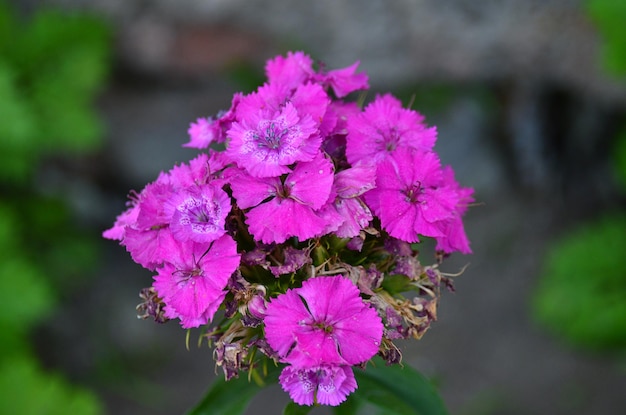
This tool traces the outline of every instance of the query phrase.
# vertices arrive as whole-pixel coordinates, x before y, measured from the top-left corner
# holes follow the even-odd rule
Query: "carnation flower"
[[[472,196],[474,191],[472,188],[463,188],[454,180],[454,172],[450,166],[446,166],[443,170],[443,177],[444,183],[456,191],[459,201],[453,214],[452,219],[446,222],[443,228],[444,235],[435,238],[437,242],[436,249],[448,253],[457,251],[467,255],[472,252],[470,246],[469,240],[465,232],[462,220],[462,216],[467,209],[468,205],[474,201]]]
[[[287,57],[279,56],[267,61],[265,68],[266,75],[270,83],[285,85],[290,89],[295,88],[309,79],[314,75],[314,71],[312,67],[313,61],[309,56],[300,51],[296,52],[288,52]]]
[[[425,152],[407,148],[401,148],[377,166],[376,188],[368,192],[363,196],[374,213],[380,218],[382,227],[392,236],[407,242],[419,242],[419,235],[434,237],[444,237],[447,233],[447,228],[457,215],[457,211],[460,201],[459,194],[455,188],[443,180],[443,175],[439,160],[435,152]]]
[[[327,73],[318,76],[320,82],[329,84],[337,97],[340,98],[344,97],[350,93],[359,90],[365,90],[369,88],[368,77],[365,73],[354,73],[359,65],[358,61],[348,67],[329,71]]]
[[[225,220],[231,208],[230,199],[224,191],[209,184],[187,188],[175,193],[169,200],[165,209],[171,211],[170,230],[175,238],[182,241],[192,240],[196,242],[210,242],[217,239],[225,233]]]
[[[213,128],[214,120],[206,118],[198,118],[195,122],[191,123],[188,132],[190,139],[189,143],[188,143],[183,146],[200,149],[206,148],[216,140],[216,134]]]
[[[366,361],[376,354],[380,346],[383,328],[381,321],[375,310],[361,299],[358,288],[348,279],[342,276],[318,277],[304,281],[301,288],[291,289],[271,300],[266,309],[265,323],[267,340],[272,348],[281,356],[282,360],[298,368],[310,368],[328,365],[355,365]]]
[[[327,225],[327,221],[316,213],[329,199],[333,180],[333,164],[320,152],[315,159],[306,163],[298,163],[292,173],[288,174],[284,181],[279,178],[258,179],[242,173],[232,178],[231,183],[234,198],[241,209],[253,208],[248,211],[246,221],[250,232],[256,239],[266,243],[276,242],[281,243],[290,237],[295,236],[302,240],[320,235]]]
[[[333,188],[334,202],[327,205],[324,214],[328,216],[328,226],[325,233],[335,232],[333,233],[341,238],[350,238],[359,235],[360,231],[368,226],[373,217],[370,210],[361,199],[360,196],[374,187],[375,177],[375,171],[371,166],[359,165],[339,172],[335,176],[335,180],[333,184]]]
[[[423,123],[424,117],[415,111],[402,108],[401,102],[389,94],[381,96],[377,96],[375,100],[367,106],[363,112],[348,119],[348,131],[346,147],[346,155],[349,162],[354,164],[360,161],[371,163],[378,163],[386,158],[399,148],[412,148],[427,151],[432,149],[436,140],[436,128],[428,127]]]
[[[187,328],[197,327],[207,323],[213,316],[221,304],[226,294],[225,288],[230,276],[239,267],[240,259],[235,242],[229,235],[225,235],[211,243],[182,242],[176,241],[168,245],[169,255],[168,261],[161,267],[157,269],[158,274],[154,278],[153,286],[166,305],[165,316],[169,318],[180,318],[182,327]]]
[[[367,362],[377,354],[389,365],[401,363],[402,355],[394,340],[421,337],[436,318],[436,308],[442,288],[452,288],[452,275],[438,270],[447,252],[471,253],[462,218],[473,198],[473,189],[460,187],[450,167],[442,168],[434,147],[437,130],[424,124],[424,117],[389,94],[376,97],[364,110],[358,101],[344,99],[349,93],[369,87],[366,73],[357,73],[359,62],[338,70],[314,69],[313,60],[302,52],[289,53],[266,62],[267,82],[250,94],[235,93],[229,109],[214,116],[197,118],[189,127],[189,142],[183,146],[201,150],[196,157],[161,174],[138,193],[133,193],[125,210],[102,235],[125,246],[134,261],[154,272],[152,285],[141,291],[140,317],[162,322],[177,318],[184,329],[200,327],[200,343],[208,339],[216,365],[221,367],[227,380],[242,376],[240,371],[251,371],[247,378],[264,378],[263,368],[270,364],[283,365],[278,381],[296,404],[338,406],[357,388],[353,366],[367,367]],[[436,264],[424,265],[414,244],[423,236],[436,239]],[[203,410],[219,410],[209,398],[201,404]],[[364,394],[372,393],[373,382],[363,382]]]
[[[188,130],[190,141],[182,146],[186,147],[200,149],[204,149],[208,147],[213,143],[224,143],[226,136],[225,134],[234,119],[234,112],[243,95],[238,93],[233,96],[231,107],[228,111],[222,111],[215,117],[211,117],[205,118],[201,117],[191,124]]]
[[[237,163],[239,167],[244,168],[254,177],[274,177],[290,171],[287,166],[297,161],[306,161],[311,160],[318,150],[321,141],[317,135],[317,126],[309,114],[299,115],[292,103],[288,103],[282,108],[274,113],[264,110],[255,113],[249,114],[247,118],[234,123],[228,134],[231,139],[227,154]]]
[[[352,369],[348,366],[324,366],[306,369],[297,369],[292,366],[288,366],[283,369],[279,378],[282,387],[290,396],[296,404],[310,406],[315,403],[323,405],[336,406],[346,400],[347,396],[357,388],[357,384]]]

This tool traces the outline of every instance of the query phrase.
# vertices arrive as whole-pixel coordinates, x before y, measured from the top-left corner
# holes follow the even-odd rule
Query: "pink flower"
[[[334,232],[339,238],[350,238],[359,235],[360,231],[368,226],[373,217],[370,210],[361,199],[360,196],[374,187],[375,179],[375,167],[367,165],[358,165],[342,171],[336,174],[333,188],[334,202],[328,204],[323,212],[328,213],[332,210],[338,219],[332,220],[328,219],[329,225],[327,232]]]
[[[312,278],[303,282],[302,288],[290,289],[285,293],[271,300],[267,307],[264,323],[267,341],[283,360],[298,368],[308,369],[327,365],[354,365],[367,361],[378,352],[383,332],[382,322],[376,311],[364,302],[359,295],[359,290],[350,280],[342,276]]]
[[[368,77],[366,73],[354,73],[359,65],[358,61],[348,67],[340,69],[328,71],[327,73],[318,76],[320,82],[328,84],[333,90],[338,98],[342,98],[352,92],[359,90],[365,90],[369,88]]]
[[[168,226],[170,218],[165,210],[165,205],[169,199],[173,195],[174,189],[170,182],[169,176],[162,173],[156,181],[147,185],[138,196],[136,207],[137,211],[135,221],[125,225],[121,242],[129,252],[134,261],[148,269],[155,269],[167,258],[169,241],[172,237]]]
[[[229,235],[225,235],[215,241],[210,243],[182,242],[176,241],[168,246],[169,254],[168,261],[161,267],[157,269],[158,274],[154,278],[153,286],[166,305],[165,316],[169,318],[180,318],[182,327],[187,328],[197,327],[210,321],[222,302],[226,293],[225,288],[231,275],[239,267],[240,259],[235,242]]]
[[[443,230],[444,235],[435,238],[437,242],[436,249],[449,253],[457,251],[466,254],[471,254],[470,242],[465,232],[462,220],[462,216],[467,209],[468,205],[474,201],[473,196],[474,189],[470,188],[461,188],[454,178],[454,172],[450,166],[446,166],[443,170],[443,179],[446,185],[450,187],[456,191],[459,201],[453,214],[453,218],[444,225]]]
[[[269,82],[284,85],[291,89],[295,88],[300,84],[304,83],[311,78],[314,74],[312,66],[313,62],[309,56],[300,51],[296,52],[288,52],[286,57],[278,56],[273,59],[268,60],[266,64],[265,71]]]
[[[415,111],[402,108],[401,102],[389,94],[382,96],[377,96],[375,100],[367,106],[363,112],[348,119],[348,132],[346,146],[346,155],[349,162],[354,164],[360,161],[371,163],[377,163],[383,160],[399,148],[413,148],[428,151],[432,149],[436,140],[436,127],[428,127],[423,123],[424,117]]]
[[[185,188],[175,193],[166,203],[166,209],[171,216],[170,223],[170,230],[175,238],[181,241],[210,242],[217,239],[225,234],[225,220],[231,209],[230,199],[224,191],[209,184]]]
[[[412,149],[401,148],[377,166],[376,188],[368,192],[364,196],[367,203],[376,216],[380,218],[382,227],[392,236],[407,242],[419,242],[418,235],[438,238],[446,236],[447,228],[455,217],[460,200],[458,191],[443,179],[443,173],[436,153],[419,151]]]
[[[236,162],[238,166],[245,169],[254,177],[275,177],[290,171],[288,165],[292,164],[297,161],[310,161],[318,151],[322,140],[317,133],[318,129],[310,115],[306,114],[300,116],[292,103],[288,103],[277,112],[261,111],[256,113],[248,114],[247,118],[233,124],[228,134],[231,139],[226,153]]]
[[[310,406],[315,403],[323,405],[337,406],[346,400],[347,396],[357,388],[357,384],[351,367],[343,365],[344,366],[325,366],[307,369],[300,369],[289,366],[285,367],[281,373],[279,380],[284,391],[288,393],[293,401],[298,404]]]
[[[237,92],[233,97],[231,108],[227,111],[221,111],[216,117],[202,118],[198,118],[195,122],[191,123],[188,132],[190,141],[182,146],[185,147],[200,149],[208,148],[211,143],[223,143],[226,137],[226,133],[234,119],[235,111],[243,95]]]
[[[329,198],[333,180],[333,164],[320,152],[312,161],[295,165],[294,171],[287,175],[284,181],[277,177],[267,178],[255,178],[243,173],[231,178],[231,188],[238,205],[242,209],[252,208],[246,215],[246,222],[253,237],[265,243],[281,243],[294,235],[303,241],[309,238],[321,235],[327,224],[325,219],[317,213]]]
[[[184,147],[188,147],[200,149],[207,148],[212,143],[216,141],[216,133],[213,128],[214,126],[214,120],[207,118],[198,118],[195,122],[191,123],[188,132],[190,139],[189,143],[185,144]]]
[[[222,170],[223,164],[218,157],[201,154],[188,163],[175,166],[167,173],[161,173],[155,182],[150,183],[137,195],[133,197],[131,207],[119,217],[113,227],[105,232],[104,236],[121,241],[136,262],[149,269],[154,269],[168,260],[170,239],[191,240],[206,242],[217,239],[224,234],[225,219],[230,210],[230,199],[220,187],[224,182],[223,178],[213,179],[210,167]]]
[[[129,207],[119,215],[117,217],[114,223],[113,227],[106,230],[102,233],[102,236],[107,239],[117,240],[120,241],[124,238],[126,227],[135,223],[136,223],[139,212],[139,207],[136,200],[134,200],[129,202]]]

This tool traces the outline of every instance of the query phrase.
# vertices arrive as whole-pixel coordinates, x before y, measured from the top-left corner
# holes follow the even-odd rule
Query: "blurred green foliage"
[[[587,12],[596,26],[602,39],[602,60],[605,67],[608,72],[614,75],[626,75],[626,31],[624,27],[624,22],[626,22],[626,1],[622,0],[587,0],[586,7]]]
[[[71,285],[72,277],[83,276],[96,257],[95,240],[77,227],[70,210],[61,195],[42,194],[35,179],[42,162],[49,157],[73,157],[98,147],[103,129],[92,107],[93,97],[104,82],[108,66],[110,30],[103,22],[91,17],[48,10],[39,10],[27,19],[21,17],[4,2],[0,1],[0,164],[0,298],[4,310],[0,315],[0,385],[4,398],[0,400],[0,414],[100,414],[100,403],[91,392],[74,387],[60,376],[48,373],[41,368],[33,350],[30,335],[54,310],[56,302]]]
[[[101,21],[82,15],[69,15],[51,11],[40,11],[27,22],[19,20],[6,4],[0,4],[0,114],[4,115],[0,128],[0,179],[21,184],[25,184],[41,157],[62,153],[75,153],[93,149],[98,145],[102,132],[102,126],[90,107],[94,94],[101,85],[106,72],[108,55],[109,30]]]
[[[563,237],[561,241],[553,245],[548,253],[543,271],[534,300],[534,310],[537,319],[555,332],[574,344],[594,350],[603,350],[626,351],[626,264],[623,259],[626,248],[626,215],[622,214],[606,217],[579,227]]]
[[[537,320],[573,344],[593,350],[608,350],[626,352],[626,263],[622,260],[626,249],[626,213],[621,211],[578,226],[548,249],[543,269],[533,301],[533,312]],[[602,42],[602,62],[607,72],[614,76],[626,77],[626,31],[623,26],[626,21],[626,2],[622,0],[587,0],[586,9],[598,29]],[[626,128],[615,137],[612,161],[617,180],[621,186],[622,191],[626,191]]]

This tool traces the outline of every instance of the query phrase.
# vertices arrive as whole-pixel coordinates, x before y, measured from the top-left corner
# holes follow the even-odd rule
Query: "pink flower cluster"
[[[152,287],[160,306],[149,308],[163,311],[165,319],[179,319],[184,329],[208,325],[222,306],[228,316],[241,312],[244,328],[255,327],[256,347],[286,365],[279,379],[296,403],[339,405],[357,386],[351,366],[363,364],[380,351],[382,341],[388,337],[391,304],[376,300],[375,270],[362,279],[349,276],[350,262],[328,252],[331,243],[359,253],[372,237],[416,243],[423,237],[435,238],[438,251],[471,253],[461,218],[472,200],[472,189],[459,186],[450,167],[442,167],[434,148],[437,129],[425,125],[423,115],[405,107],[391,95],[378,95],[363,108],[345,98],[353,92],[369,88],[367,75],[357,72],[358,62],[342,70],[315,70],[312,59],[300,51],[271,59],[266,66],[267,82],[250,95],[235,94],[230,108],[214,117],[197,119],[189,128],[190,141],[185,146],[202,150],[196,158],[163,174],[130,199],[128,208],[103,235],[121,242],[136,262],[156,273]],[[313,252],[322,252],[325,248],[327,262],[313,261]],[[411,262],[412,249],[397,262]],[[257,346],[265,340],[270,347]],[[226,150],[217,152],[215,143]],[[417,279],[421,272],[406,277]]]

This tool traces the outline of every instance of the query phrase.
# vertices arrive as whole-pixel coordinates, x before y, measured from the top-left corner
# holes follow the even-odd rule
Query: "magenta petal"
[[[217,309],[226,292],[222,292],[223,287],[218,287],[210,278],[206,278],[202,276],[193,276],[187,275],[171,265],[168,265],[159,269],[153,285],[159,294],[170,308],[176,312],[184,327],[198,327],[199,325],[206,324],[210,318]],[[187,324],[194,324],[190,326]]]
[[[344,221],[335,232],[336,235],[341,238],[350,238],[359,235],[360,231],[368,226],[373,218],[371,211],[368,208],[359,198],[350,198],[348,199],[340,199],[335,203],[336,211],[343,217]]]
[[[340,363],[330,360],[337,350],[347,364],[356,364],[364,362],[377,353],[382,335],[382,323],[376,312],[362,301],[359,290],[349,279],[339,276],[325,278],[321,277],[307,280],[299,292],[306,303],[315,321],[324,321],[333,327],[332,336],[336,343],[336,349],[326,345],[327,349],[324,354],[315,347],[306,347],[304,344],[301,348],[315,356],[329,359],[326,363]]]
[[[313,323],[309,323],[311,325],[296,332],[296,337],[297,347],[289,354],[285,356],[284,360],[298,367],[311,367],[326,364],[340,365],[341,364],[350,364],[341,356],[335,335],[318,329],[311,329]]]
[[[368,89],[369,87],[367,73],[362,73],[354,74],[360,62],[356,61],[353,65],[345,68],[328,71],[327,78],[336,96],[340,98],[344,97],[350,93],[357,90]]]
[[[324,405],[337,406],[344,402],[349,394],[353,392],[357,389],[357,383],[353,372],[351,366],[339,366],[320,371],[317,393],[316,397],[319,404]]]
[[[113,227],[104,231],[102,234],[103,238],[121,241],[124,238],[126,227],[134,225],[136,223],[140,208],[137,204],[133,204],[132,206],[117,216],[116,220]]]
[[[225,294],[225,288],[230,277],[239,265],[240,259],[235,242],[230,236],[226,235],[211,243],[177,242],[178,249],[171,254],[171,261],[159,269],[153,285],[159,295],[169,307],[168,315],[179,317],[184,328],[197,327],[210,321],[222,302]]]
[[[246,209],[257,205],[270,197],[276,196],[276,191],[280,186],[280,178],[255,178],[244,172],[242,172],[231,177],[230,182],[233,195],[237,202],[238,207],[242,209]]]
[[[298,86],[290,100],[293,103],[299,114],[307,114],[311,117],[313,121],[319,125],[325,114],[330,102],[330,100],[327,94],[319,84],[309,83]]]
[[[353,164],[359,161],[373,162],[377,163],[385,159],[398,149],[405,148],[410,148],[422,151],[429,151],[433,148],[436,138],[436,129],[427,127],[423,123],[424,117],[415,111],[402,108],[402,102],[389,94],[382,96],[377,96],[373,102],[368,105],[362,113],[348,119],[348,133],[346,145],[346,155],[349,162]]]
[[[205,118],[198,118],[195,122],[191,123],[188,132],[190,139],[190,141],[183,146],[186,147],[201,149],[207,148],[210,144],[216,140],[215,130],[213,124],[216,121]]]
[[[286,366],[282,371],[279,377],[279,381],[284,391],[288,393],[293,401],[299,405],[312,406],[315,400],[315,395],[317,388],[317,378],[314,370],[296,369],[292,366]]]
[[[323,405],[337,406],[346,400],[347,396],[357,388],[357,384],[352,369],[348,366],[324,366],[307,369],[297,368],[293,366],[288,366],[284,368],[279,377],[279,381],[282,387],[290,396],[293,401],[298,404],[310,406],[316,403]]]
[[[300,322],[310,320],[310,314],[304,305],[300,297],[294,289],[290,289],[284,294],[272,299],[266,308],[266,315],[264,321],[266,328],[266,338],[271,347],[281,356],[286,356],[296,342],[296,332],[302,329]]]
[[[349,198],[359,196],[375,187],[376,173],[376,166],[360,164],[335,174],[335,180],[334,187],[339,197],[344,198]]]
[[[153,230],[148,230],[144,231],[131,228],[127,228],[122,243],[131,255],[134,261],[148,269],[154,270],[158,266],[170,260],[172,254],[176,252],[177,248],[177,244],[167,226]]]
[[[288,177],[285,184],[291,188],[290,197],[305,205],[315,210],[323,206],[327,201],[331,191],[334,178],[333,176],[334,170],[332,163],[321,153],[319,153],[311,162],[306,162],[298,163],[291,174]]]
[[[256,239],[266,243],[281,243],[294,235],[303,241],[312,237],[319,236],[325,228],[326,222],[308,207],[300,204],[291,199],[286,199],[282,200],[275,198],[252,209],[248,212],[246,222],[249,226],[249,231]]]
[[[314,74],[312,66],[313,62],[312,58],[300,51],[297,52],[288,52],[286,56],[278,56],[267,61],[265,69],[267,76],[271,83],[284,84],[293,89]]]
[[[288,102],[274,113],[268,110],[259,110],[250,114],[239,122],[234,122],[228,134],[231,139],[226,150],[227,154],[236,162],[239,167],[247,170],[249,174],[255,177],[275,177],[290,171],[287,166],[297,161],[310,161],[317,153],[321,144],[321,138],[318,133],[318,126],[308,113],[300,115],[292,103]]]
[[[376,312],[361,299],[358,288],[348,279],[342,276],[312,278],[305,281],[301,288],[293,289],[271,301],[266,308],[265,331],[269,343],[277,352],[282,360],[302,368],[309,368],[322,365],[359,364],[369,359],[378,351],[383,331],[382,323]]]
[[[170,223],[170,230],[175,238],[182,241],[192,240],[196,242],[210,242],[217,239],[225,234],[225,220],[231,209],[230,199],[224,191],[211,185],[201,185],[181,190],[175,194],[169,202],[173,211]]]

